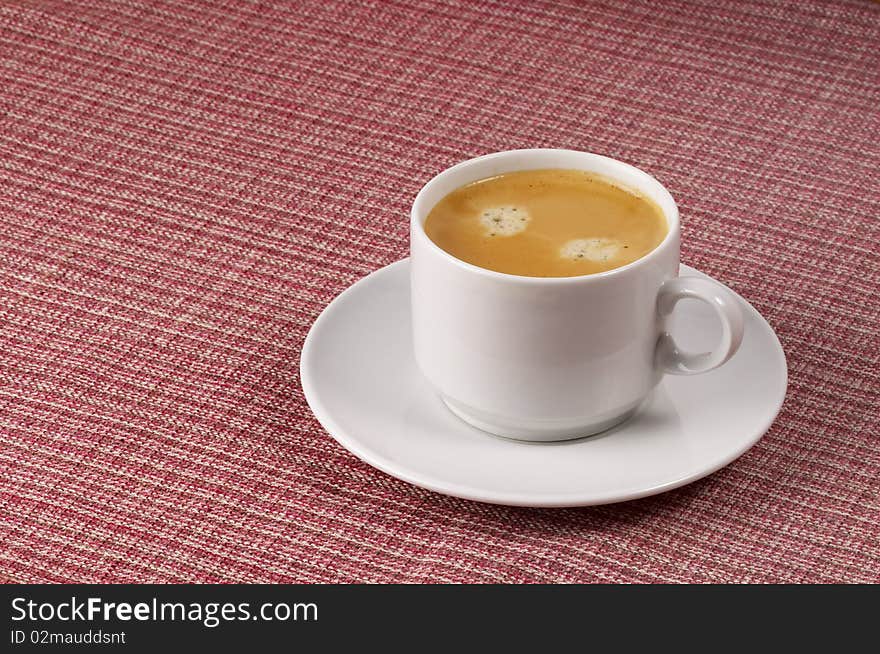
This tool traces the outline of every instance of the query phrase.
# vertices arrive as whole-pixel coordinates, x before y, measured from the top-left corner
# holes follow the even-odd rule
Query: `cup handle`
[[[744,321],[740,303],[733,294],[719,284],[701,277],[675,277],[664,282],[660,289],[657,302],[657,310],[663,326],[679,300],[689,298],[700,300],[711,306],[720,320],[722,331],[720,342],[711,352],[698,353],[686,352],[679,349],[671,335],[664,330],[657,343],[656,352],[657,367],[666,373],[682,375],[698,374],[709,371],[723,364],[733,356],[742,341],[744,326]]]

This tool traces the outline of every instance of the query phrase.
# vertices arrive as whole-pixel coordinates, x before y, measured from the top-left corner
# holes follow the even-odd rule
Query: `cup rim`
[[[411,210],[411,231],[413,235],[418,234],[434,252],[439,254],[458,267],[470,272],[494,279],[536,284],[557,285],[598,281],[625,274],[655,258],[674,240],[679,238],[680,227],[678,206],[666,187],[650,174],[626,162],[599,154],[585,151],[553,148],[527,148],[494,152],[462,161],[438,173],[424,184],[414,199]],[[454,172],[489,160],[517,155],[538,153],[587,155],[587,157],[627,168],[644,182],[655,187],[661,196],[668,201],[672,213],[663,210],[670,228],[663,240],[649,252],[629,264],[601,272],[582,275],[561,277],[538,277],[512,274],[486,269],[464,261],[447,252],[430,239],[424,229],[424,221],[419,216],[428,214],[421,207],[428,192],[443,178]],[[516,170],[531,170],[527,165]]]

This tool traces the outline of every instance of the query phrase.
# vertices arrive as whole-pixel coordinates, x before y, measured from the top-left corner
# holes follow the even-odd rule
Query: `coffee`
[[[542,169],[507,173],[470,183],[448,194],[429,212],[424,228],[429,238],[442,249],[461,260],[479,267],[508,274],[537,277],[564,277],[586,275],[618,268],[641,258],[659,245],[668,233],[667,222],[661,209],[651,200],[625,188],[612,180],[585,171],[565,169]]]

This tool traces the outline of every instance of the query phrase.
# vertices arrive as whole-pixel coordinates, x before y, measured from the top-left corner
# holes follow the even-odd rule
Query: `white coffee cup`
[[[704,278],[678,277],[680,233],[678,207],[667,190],[649,174],[614,159],[585,152],[533,148],[489,154],[454,165],[429,181],[418,193],[411,212],[411,295],[415,357],[419,368],[452,412],[478,429],[509,438],[533,441],[554,441],[580,437],[607,429],[631,416],[665,374],[694,374],[709,371],[730,359],[742,340],[743,318],[737,299],[723,287]],[[600,174],[644,195],[660,206],[668,223],[668,235],[652,252],[625,266],[601,273],[575,277],[526,277],[495,272],[463,262],[435,245],[427,236],[423,226],[431,209],[448,193],[471,182],[512,171],[549,168],[578,169]],[[721,335],[717,347],[709,353],[680,352],[665,327],[676,302],[684,297],[709,303],[721,322]]]

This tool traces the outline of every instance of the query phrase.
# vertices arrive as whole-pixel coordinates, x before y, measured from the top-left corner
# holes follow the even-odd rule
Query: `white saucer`
[[[367,463],[399,479],[444,494],[491,503],[540,507],[584,506],[629,500],[671,490],[710,474],[744,454],[769,428],[786,397],[787,369],[784,354],[773,330],[752,306],[742,300],[747,323],[740,351],[726,364],[712,372],[688,377],[667,376],[632,419],[608,431],[580,440],[555,443],[526,443],[497,438],[467,425],[449,411],[420,374],[413,359],[410,329],[409,260],[403,260],[370,274],[337,297],[316,320],[304,344],[301,361],[301,380],[306,399],[321,424],[341,445]],[[678,306],[672,332],[681,346],[709,350],[718,328],[709,309],[694,301],[681,301]],[[683,265],[681,275],[705,275]]]

